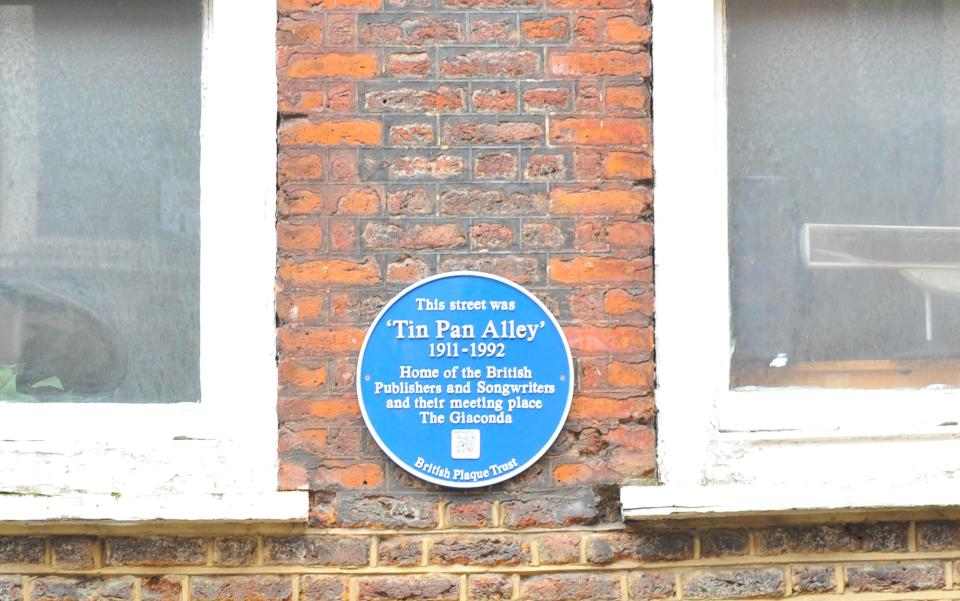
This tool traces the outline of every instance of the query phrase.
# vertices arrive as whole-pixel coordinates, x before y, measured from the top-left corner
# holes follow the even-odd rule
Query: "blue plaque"
[[[368,331],[359,356],[357,384],[360,407],[369,430],[383,451],[407,472],[432,483],[459,488],[473,488],[497,483],[518,475],[542,456],[558,436],[569,412],[573,389],[573,365],[570,350],[559,324],[544,305],[527,291],[503,278],[476,272],[454,272],[425,279],[407,288],[385,306]]]

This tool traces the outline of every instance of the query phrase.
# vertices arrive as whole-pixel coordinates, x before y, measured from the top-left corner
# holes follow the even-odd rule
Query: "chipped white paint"
[[[655,121],[656,233],[658,459],[661,487],[626,487],[621,491],[626,516],[637,517],[822,509],[960,505],[960,392],[932,389],[916,391],[817,390],[801,389],[730,391],[728,385],[730,349],[729,320],[726,155],[726,114],[723,0],[654,1]]]
[[[274,331],[276,114],[275,35],[275,3],[265,0],[241,3],[218,0],[208,7],[204,46],[201,175],[201,403],[165,405],[59,404],[0,404],[0,494],[0,509],[0,521],[42,519],[244,519],[303,520],[307,510],[306,493],[277,493],[277,441],[275,339]]]

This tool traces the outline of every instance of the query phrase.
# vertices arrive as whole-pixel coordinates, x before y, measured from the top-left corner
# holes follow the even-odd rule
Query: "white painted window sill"
[[[306,522],[309,504],[307,491],[248,494],[243,493],[146,495],[139,496],[92,494],[49,496],[10,494],[0,495],[0,521],[20,522],[39,521],[104,521],[123,522],[157,520],[184,521],[219,521]]]
[[[805,485],[764,487],[744,484],[691,487],[669,486],[625,486],[621,488],[621,501],[624,520],[685,519],[765,515],[815,513],[842,513],[859,511],[910,510],[960,506],[960,482],[945,481],[925,486],[878,486],[853,485],[849,487]]]

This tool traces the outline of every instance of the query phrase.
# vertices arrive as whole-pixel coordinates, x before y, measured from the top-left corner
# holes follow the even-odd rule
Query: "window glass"
[[[199,400],[199,209],[201,21],[201,0],[49,0],[0,2],[0,401],[182,402]]]
[[[960,0],[728,0],[729,171],[732,332],[731,386],[799,386],[870,388],[917,388],[960,385]]]

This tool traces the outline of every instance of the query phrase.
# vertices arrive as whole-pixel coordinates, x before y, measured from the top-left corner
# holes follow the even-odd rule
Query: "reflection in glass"
[[[960,0],[728,0],[729,170],[732,331],[731,386],[795,386],[892,388],[960,385],[960,4]]]
[[[182,402],[199,400],[199,164],[201,21],[201,0],[41,0],[11,3],[0,0],[0,400],[131,402]]]

